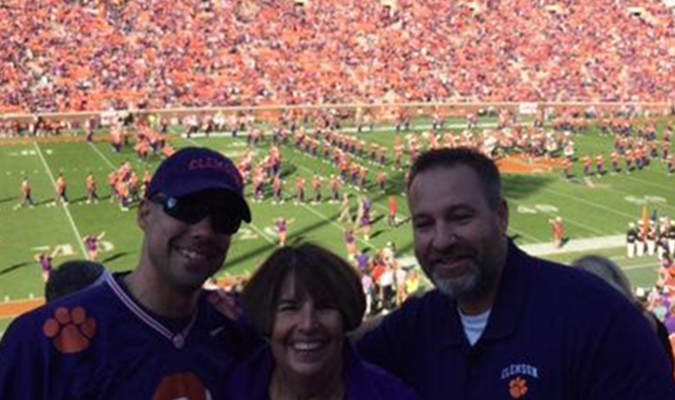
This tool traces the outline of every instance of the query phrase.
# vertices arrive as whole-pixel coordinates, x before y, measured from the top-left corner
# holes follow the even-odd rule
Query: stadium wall
[[[289,112],[298,115],[303,115],[327,112],[334,112],[339,118],[354,119],[369,114],[377,121],[393,121],[405,115],[412,118],[440,116],[445,118],[464,117],[469,114],[475,114],[504,111],[520,114],[535,114],[542,112],[555,115],[593,112],[600,113],[614,113],[619,112],[652,117],[675,115],[675,104],[667,103],[621,103],[599,102],[553,102],[531,103],[510,102],[490,103],[481,102],[427,103],[349,104],[293,105],[189,108],[135,110],[70,112],[64,113],[12,113],[0,114],[0,122],[18,122],[24,124],[33,122],[40,118],[45,121],[54,122],[65,121],[76,123],[94,119],[100,121],[133,115],[135,119],[142,120],[152,115],[166,119],[181,119],[188,116],[214,116],[219,113],[227,116],[234,115],[254,115],[257,121],[277,122],[282,115]]]

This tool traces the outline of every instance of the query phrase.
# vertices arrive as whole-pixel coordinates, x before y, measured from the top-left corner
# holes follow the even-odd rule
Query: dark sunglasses
[[[217,204],[213,199],[209,200],[202,199],[189,196],[182,198],[168,197],[162,194],[157,194],[150,199],[151,202],[162,205],[165,213],[175,219],[190,224],[194,224],[202,220],[207,217],[210,217],[214,231],[225,234],[234,234],[239,230],[241,223],[241,218],[236,211],[221,204]]]

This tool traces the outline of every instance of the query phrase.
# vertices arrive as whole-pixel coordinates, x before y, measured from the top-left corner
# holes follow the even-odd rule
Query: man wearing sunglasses
[[[61,299],[15,320],[0,343],[0,399],[60,399],[83,398],[110,399],[194,399],[223,398],[220,386],[234,365],[254,350],[259,343],[258,336],[241,322],[235,322],[219,312],[216,304],[222,297],[202,289],[203,283],[223,266],[233,236],[243,221],[251,222],[251,212],[244,198],[242,180],[231,160],[212,150],[192,147],[180,150],[163,162],[155,173],[138,210],[138,223],[143,233],[140,261],[131,273],[113,274],[103,284]]]

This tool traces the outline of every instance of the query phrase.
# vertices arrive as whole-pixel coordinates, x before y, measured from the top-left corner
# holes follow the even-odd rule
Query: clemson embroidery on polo
[[[539,378],[538,368],[529,364],[520,363],[518,364],[512,364],[502,369],[501,374],[501,379],[506,379],[515,375],[523,375],[530,376],[537,379]]]
[[[528,388],[527,384],[527,380],[520,377],[516,377],[518,378],[512,379],[509,383],[509,393],[513,399],[519,399],[523,397],[527,394]]]
[[[509,365],[501,370],[501,380],[509,380],[508,385],[509,395],[514,399],[522,399],[527,393],[529,389],[529,382],[533,379],[539,379],[539,373],[538,368],[530,364],[524,363],[515,363]],[[530,381],[527,380],[531,377]]]

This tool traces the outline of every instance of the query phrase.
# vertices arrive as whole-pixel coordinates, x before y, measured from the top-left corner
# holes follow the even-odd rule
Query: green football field
[[[131,161],[140,177],[146,169],[154,170],[161,159],[154,155],[148,163],[140,162],[130,148],[117,155],[105,140],[91,144],[82,141],[59,142],[42,140],[16,144],[0,142],[0,302],[43,296],[43,283],[40,268],[33,258],[41,251],[56,252],[55,265],[69,259],[86,258],[82,240],[85,235],[105,233],[100,258],[109,269],[116,271],[133,269],[139,257],[142,236],[135,220],[135,209],[125,212],[108,200],[107,175],[125,161]],[[505,175],[504,185],[510,208],[510,234],[531,253],[566,263],[586,253],[602,254],[612,258],[626,270],[635,286],[651,286],[656,280],[657,257],[626,259],[623,238],[628,222],[640,219],[644,205],[659,216],[675,217],[675,177],[667,173],[665,164],[659,160],[643,171],[582,179],[580,161],[576,163],[576,177],[568,182],[558,170],[525,175]],[[300,239],[315,241],[346,256],[343,238],[344,223],[338,223],[339,205],[327,203],[295,205],[291,198],[296,175],[303,175],[308,181],[308,196],[312,195],[310,180],[316,172],[327,177],[339,172],[334,164],[311,157],[290,145],[282,148],[285,175],[285,195],[290,198],[283,204],[276,205],[267,200],[261,203],[251,203],[254,218],[252,224],[244,226],[236,237],[221,275],[246,273],[255,268],[278,245],[273,223],[279,215],[293,221],[289,226],[289,241]],[[388,183],[386,193],[381,193],[372,182],[368,194],[374,199],[375,221],[371,241],[358,238],[359,248],[381,249],[388,242],[394,242],[404,263],[412,265],[411,230],[403,189],[403,172],[386,165]],[[246,139],[222,136],[189,140],[174,134],[170,140],[175,147],[194,145],[214,148],[238,160],[247,148]],[[592,129],[575,137],[577,156],[605,154],[608,160],[613,141]],[[554,250],[549,220],[557,216],[564,219],[569,240],[561,250]],[[391,127],[380,126],[378,131],[359,134],[361,139],[392,147],[395,134]],[[98,204],[86,205],[85,177],[90,170],[95,174],[103,198]],[[69,206],[51,204],[55,194],[55,181],[61,171],[68,181]],[[33,208],[17,208],[23,176],[30,180],[37,205]],[[399,195],[400,225],[390,228],[386,223],[387,195]],[[253,148],[256,162],[267,154],[267,146]],[[358,160],[369,167],[371,183],[378,167]],[[0,320],[0,332],[8,320]],[[329,192],[324,183],[324,199]]]

